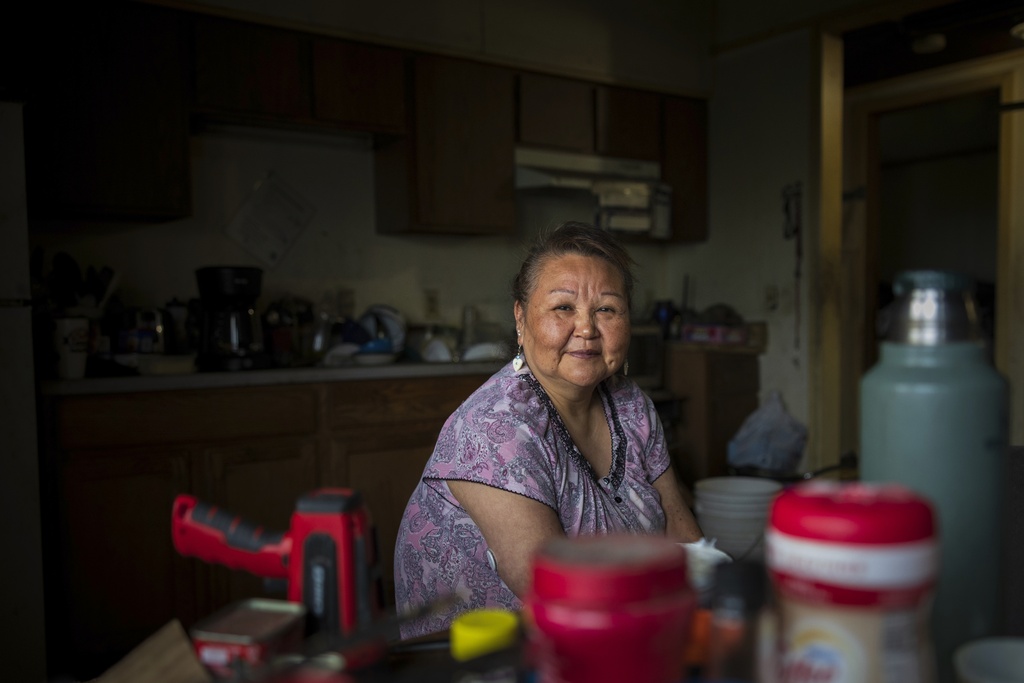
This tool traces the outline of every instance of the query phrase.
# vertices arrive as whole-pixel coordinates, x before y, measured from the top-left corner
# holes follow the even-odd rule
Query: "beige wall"
[[[760,363],[762,394],[778,389],[791,413],[803,422],[807,420],[807,365],[809,306],[809,233],[815,229],[807,194],[814,191],[814,179],[810,177],[812,38],[809,31],[801,30],[723,53],[715,59],[716,83],[710,102],[710,238],[706,244],[680,248],[670,261],[669,276],[675,283],[687,272],[695,282],[697,309],[719,302],[732,305],[747,319],[767,321],[770,344]],[[796,279],[796,240],[784,238],[783,188],[796,182],[803,185],[802,219],[805,236],[799,283]],[[778,290],[778,306],[772,311],[766,304],[766,288]]]

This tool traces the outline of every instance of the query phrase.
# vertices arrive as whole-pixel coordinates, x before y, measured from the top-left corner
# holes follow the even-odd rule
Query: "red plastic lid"
[[[604,536],[561,538],[547,544],[535,558],[533,577],[533,598],[542,601],[555,600],[590,605],[618,605],[624,602],[648,600],[689,590],[685,551],[681,546],[663,537],[612,534]]]
[[[893,484],[846,483],[831,481],[819,481],[794,486],[778,495],[771,506],[769,526],[778,531],[795,537],[840,543],[863,544],[898,544],[930,539],[936,535],[936,519],[932,506],[928,500],[904,486]]]

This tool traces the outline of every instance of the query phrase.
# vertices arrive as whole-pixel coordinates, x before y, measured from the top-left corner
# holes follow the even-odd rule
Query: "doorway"
[[[878,220],[872,223],[879,233],[867,241],[876,245],[876,252],[865,256],[874,275],[877,298],[867,301],[866,319],[872,321],[892,299],[892,283],[899,272],[918,268],[961,272],[974,278],[981,327],[990,346],[994,341],[998,224],[999,140],[999,92],[994,88],[895,110],[879,112],[874,126],[878,134],[867,144],[878,146],[872,157],[878,160]],[[869,324],[864,347],[868,350],[865,369],[876,362],[879,337]]]
[[[1024,116],[1008,106],[1024,98],[1024,56],[1019,52],[850,89],[844,92],[843,212],[841,221],[843,276],[850,302],[841,317],[841,434],[844,447],[856,449],[858,439],[860,378],[875,362],[877,350],[874,321],[885,291],[878,286],[896,270],[912,267],[950,268],[967,271],[984,283],[979,293],[988,298],[988,321],[996,365],[1011,381],[1011,442],[1024,444],[1024,350],[1011,342],[1024,334],[1024,264],[1018,253],[1024,245],[1024,199],[1016,189],[1024,172]],[[957,202],[972,209],[959,214]]]

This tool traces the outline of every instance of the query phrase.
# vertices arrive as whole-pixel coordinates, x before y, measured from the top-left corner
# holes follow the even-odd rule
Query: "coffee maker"
[[[254,267],[217,266],[198,268],[196,272],[201,308],[201,329],[196,364],[199,371],[232,371],[268,368],[271,360],[264,349],[258,316],[255,311],[256,301],[260,294],[262,270]]]

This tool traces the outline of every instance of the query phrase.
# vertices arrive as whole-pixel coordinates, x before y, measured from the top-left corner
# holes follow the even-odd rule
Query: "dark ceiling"
[[[942,66],[966,60],[1024,48],[1024,41],[1011,35],[1010,28],[1024,21],[1024,0],[966,0],[909,15],[897,21],[884,22],[844,33],[844,71],[845,87],[851,87]],[[933,34],[941,34],[945,40],[945,47],[936,53],[916,54],[912,47],[915,40]]]

